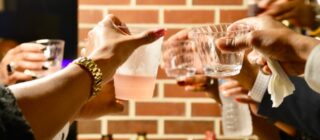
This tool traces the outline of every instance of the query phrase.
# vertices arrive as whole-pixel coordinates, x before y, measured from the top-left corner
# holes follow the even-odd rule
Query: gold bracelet
[[[99,95],[97,94],[101,91],[102,77],[102,73],[100,69],[96,63],[95,63],[90,59],[86,57],[81,57],[74,61],[74,63],[80,66],[84,69],[90,73],[91,77],[93,80],[92,84],[91,95],[90,97],[95,97],[93,96]]]

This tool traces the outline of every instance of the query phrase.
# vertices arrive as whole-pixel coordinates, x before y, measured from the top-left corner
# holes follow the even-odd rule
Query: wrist
[[[290,35],[290,45],[294,47],[293,48],[295,52],[298,56],[301,61],[305,62],[310,54],[313,48],[319,44],[320,44],[320,41],[316,39],[309,37],[294,33],[293,35]]]
[[[90,97],[92,96],[96,96],[101,90],[102,79],[102,75],[103,75],[100,68],[99,67],[92,59],[84,57],[81,57],[74,61],[75,64],[79,65],[82,69],[88,73],[91,79],[91,93]]]

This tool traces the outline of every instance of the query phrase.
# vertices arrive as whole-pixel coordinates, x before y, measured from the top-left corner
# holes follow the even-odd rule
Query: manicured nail
[[[37,76],[32,76],[33,81],[34,80],[37,79]]]
[[[42,70],[48,70],[48,67],[44,66],[42,66]]]
[[[46,49],[46,47],[44,47],[40,49],[42,50],[40,51],[44,52]]]
[[[162,29],[158,29],[154,31],[153,30],[153,34],[154,34],[156,38],[159,38],[165,35],[165,29],[161,28]]]
[[[47,61],[53,61],[55,59],[53,57],[49,57],[48,59],[47,57]]]

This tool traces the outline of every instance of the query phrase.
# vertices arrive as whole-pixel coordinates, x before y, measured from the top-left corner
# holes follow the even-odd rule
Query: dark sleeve
[[[291,125],[298,129],[298,130],[311,136],[316,137],[320,140],[320,95],[311,89],[307,84],[303,78],[295,77],[289,77],[294,84],[296,89],[293,94],[285,98],[283,103],[277,108],[272,108],[272,102],[269,94],[267,92],[260,104],[258,113],[271,119],[277,121],[281,121]]]
[[[0,86],[0,139],[3,140],[34,140],[34,137],[30,127],[24,118],[22,113],[17,104],[15,98],[9,89],[2,86]]]

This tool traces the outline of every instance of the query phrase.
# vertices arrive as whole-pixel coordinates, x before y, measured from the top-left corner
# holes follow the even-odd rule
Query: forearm
[[[12,90],[12,91],[16,97],[18,104],[34,132],[36,139],[48,139],[53,137],[75,114],[85,102],[89,98],[91,85],[91,80],[89,74],[77,65],[71,64],[65,69],[57,73],[53,76],[49,76],[41,79],[23,83],[8,87]]]
[[[292,34],[294,35],[290,35],[289,40],[292,47],[293,45],[293,48],[302,61],[306,61],[308,58],[308,57],[312,51],[314,47],[316,47],[319,43],[320,45],[320,41],[311,37],[305,36],[298,34]]]

